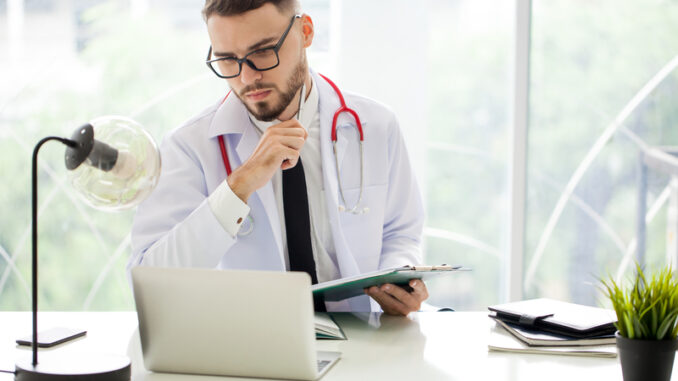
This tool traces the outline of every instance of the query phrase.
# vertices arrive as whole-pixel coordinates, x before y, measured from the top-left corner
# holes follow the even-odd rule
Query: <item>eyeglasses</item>
[[[239,76],[241,72],[243,63],[245,63],[254,70],[259,71],[271,70],[279,65],[279,58],[278,53],[295,20],[302,15],[294,15],[285,31],[275,46],[265,48],[257,49],[246,54],[243,58],[231,57],[224,57],[212,59],[212,47],[209,48],[206,60],[207,65],[219,78],[233,78]]]

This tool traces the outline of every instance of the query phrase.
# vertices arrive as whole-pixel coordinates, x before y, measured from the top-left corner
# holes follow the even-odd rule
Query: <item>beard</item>
[[[236,94],[248,110],[257,120],[269,122],[277,118],[291,103],[295,99],[295,95],[303,85],[306,73],[308,72],[305,56],[294,69],[287,81],[285,91],[281,91],[276,84],[270,83],[257,83],[247,86]],[[280,94],[278,102],[272,101],[267,101],[257,102],[252,106],[243,100],[246,93],[262,89],[272,89],[274,94]]]

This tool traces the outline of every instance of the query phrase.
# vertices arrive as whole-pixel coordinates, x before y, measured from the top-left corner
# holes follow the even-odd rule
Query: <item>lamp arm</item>
[[[79,143],[69,139],[58,137],[46,137],[39,141],[35,146],[32,157],[32,316],[33,320],[32,331],[32,343],[33,365],[38,365],[37,326],[38,294],[37,275],[38,261],[37,263],[38,252],[37,219],[38,201],[37,182],[38,184],[37,171],[37,162],[39,150],[44,143],[52,140],[56,140],[72,148],[78,147]]]

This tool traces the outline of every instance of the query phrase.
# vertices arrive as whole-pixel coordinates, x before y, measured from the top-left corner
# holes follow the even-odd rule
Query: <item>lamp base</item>
[[[131,378],[131,364],[129,358],[122,356],[82,356],[78,355],[69,357],[63,356],[53,357],[46,354],[41,354],[38,365],[33,366],[31,359],[17,362],[15,368],[15,381],[24,381],[85,380],[108,381],[129,381]]]

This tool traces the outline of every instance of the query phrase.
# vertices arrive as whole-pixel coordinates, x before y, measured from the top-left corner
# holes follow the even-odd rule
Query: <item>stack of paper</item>
[[[323,313],[315,312],[315,327],[316,339],[325,339],[342,340],[346,340],[346,336],[341,329],[331,317],[327,313]]]
[[[522,341],[517,339],[507,330],[497,322],[491,333],[488,348],[495,351],[516,352],[524,353],[545,354],[580,356],[603,357],[617,357],[616,346],[612,344],[604,345],[585,345],[581,346],[577,345],[567,346],[563,345],[549,346],[531,346]]]
[[[517,352],[605,357],[616,357],[614,317],[614,311],[547,299],[534,299],[488,307],[496,324],[492,331],[489,346],[490,350]]]
[[[495,320],[497,324],[510,333],[517,339],[530,346],[590,346],[613,345],[617,342],[613,334],[580,339],[528,329],[507,323],[499,320]]]

